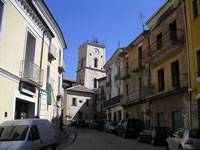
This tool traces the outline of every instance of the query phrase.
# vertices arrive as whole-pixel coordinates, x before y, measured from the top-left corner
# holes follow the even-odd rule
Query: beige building
[[[57,118],[61,115],[61,104],[63,95],[62,80],[63,73],[65,70],[64,51],[67,47],[61,31],[58,25],[45,4],[43,0],[0,0],[0,50],[0,98],[1,96],[0,105],[0,123],[7,120],[37,117],[51,120]]]
[[[65,110],[66,108],[64,116],[66,116],[64,119],[64,123],[67,123],[68,121],[73,119],[74,120],[92,120],[94,117],[94,97],[94,93],[93,91],[89,89],[84,86],[80,85],[75,85],[77,86],[74,86],[65,90],[65,99],[66,105]]]
[[[150,118],[148,113],[149,109],[149,104],[147,100],[146,101],[145,91],[145,87],[148,85],[149,81],[149,72],[150,74],[149,66],[148,64],[144,62],[144,53],[146,48],[147,48],[149,31],[144,31],[134,40],[127,46],[121,54],[123,62],[123,67],[121,71],[120,77],[123,82],[123,96],[120,101],[121,105],[123,108],[123,116],[126,118],[136,118],[140,119],[145,123],[143,124],[148,125],[150,121]]]

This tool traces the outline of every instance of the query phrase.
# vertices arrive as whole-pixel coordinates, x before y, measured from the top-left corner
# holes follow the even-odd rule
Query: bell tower
[[[87,42],[80,46],[79,51],[78,61],[77,72],[77,76],[76,81],[77,79],[77,84],[81,84],[90,89],[93,89],[98,88],[98,84],[97,79],[101,78],[105,76],[105,72],[103,67],[105,64],[105,47],[104,45],[100,45],[97,41],[93,42]]]

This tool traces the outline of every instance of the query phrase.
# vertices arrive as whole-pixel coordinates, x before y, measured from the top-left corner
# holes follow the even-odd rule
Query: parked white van
[[[21,120],[15,120],[7,121],[1,124],[0,127],[0,150],[36,150],[45,148],[49,147],[54,150],[54,145],[56,141],[55,133],[49,121],[44,119],[23,119]]]

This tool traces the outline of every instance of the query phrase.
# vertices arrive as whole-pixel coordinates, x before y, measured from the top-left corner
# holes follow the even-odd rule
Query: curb
[[[57,146],[56,150],[61,150],[66,147],[74,143],[76,139],[77,135],[77,132],[75,131],[69,131],[68,133],[67,131],[66,137],[63,138],[60,143],[59,146]]]

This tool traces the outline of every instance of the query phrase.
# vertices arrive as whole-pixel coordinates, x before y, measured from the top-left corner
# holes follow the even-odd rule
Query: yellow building
[[[189,96],[187,91],[188,87],[187,64],[187,55],[185,38],[184,21],[183,8],[180,0],[166,0],[163,6],[148,20],[146,24],[149,28],[150,32],[150,43],[149,47],[146,51],[146,55],[148,56],[146,60],[150,65],[151,71],[151,83],[149,86],[149,92],[148,90],[150,104],[151,118],[151,124],[154,126],[167,126],[173,129],[184,127],[189,127]]]
[[[197,103],[199,106],[199,102],[195,100],[199,100],[200,98],[200,0],[187,0],[185,1],[186,9],[187,26],[188,36],[188,40],[189,54],[190,66],[191,88],[190,88],[192,99],[192,122],[199,120],[198,118],[198,114],[196,113],[198,110],[194,107]],[[193,110],[194,108],[195,110],[196,111],[194,113]]]
[[[66,48],[66,44],[61,31],[55,20],[49,11],[43,0],[0,0],[0,98],[0,124],[4,121],[14,119],[31,118],[35,117],[44,118],[51,120],[54,118],[58,118],[61,114],[61,100],[63,96],[62,79],[63,73],[65,70],[65,65],[63,57],[64,51]]]

